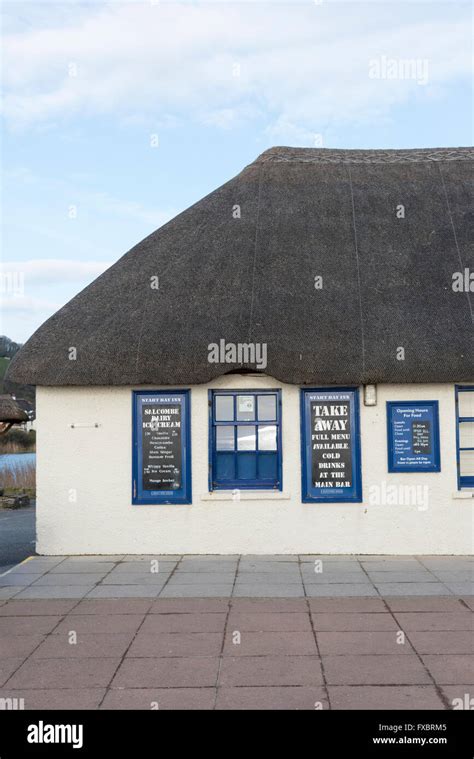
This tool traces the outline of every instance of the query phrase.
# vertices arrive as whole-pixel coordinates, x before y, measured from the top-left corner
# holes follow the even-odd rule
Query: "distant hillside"
[[[7,393],[15,395],[18,398],[26,399],[35,405],[35,387],[31,385],[26,385],[13,382],[4,379],[10,360],[21,347],[21,344],[16,343],[6,336],[0,336],[0,393]]]

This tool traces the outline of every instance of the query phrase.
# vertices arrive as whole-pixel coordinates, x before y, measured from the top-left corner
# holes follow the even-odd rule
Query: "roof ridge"
[[[273,147],[263,152],[251,165],[268,162],[321,163],[386,163],[455,161],[460,160],[465,161],[474,160],[474,148],[469,146],[465,147],[447,148],[384,149],[343,149],[321,148],[299,148],[282,146],[280,147]]]

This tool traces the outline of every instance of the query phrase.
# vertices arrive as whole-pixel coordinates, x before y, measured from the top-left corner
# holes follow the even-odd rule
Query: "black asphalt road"
[[[0,509],[0,574],[29,556],[35,554],[35,506],[28,507],[15,510],[4,509]]]

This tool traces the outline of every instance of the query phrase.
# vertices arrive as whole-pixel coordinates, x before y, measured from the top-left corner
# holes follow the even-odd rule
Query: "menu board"
[[[361,501],[360,448],[358,417],[358,398],[357,391],[350,389],[346,391],[303,391],[303,502],[319,500],[334,501]]]
[[[134,448],[133,471],[133,503],[190,503],[191,494],[190,483],[191,478],[190,467],[189,404],[188,391],[182,391],[173,393],[138,391],[134,393]]]
[[[428,401],[426,402],[387,402],[388,452],[388,472],[402,471],[407,472],[434,471],[440,471],[438,401]]]
[[[181,433],[182,417],[182,407],[180,403],[142,403],[142,485],[144,490],[175,490],[182,487],[182,458],[181,453],[182,437]]]
[[[350,398],[337,402],[319,398],[310,402],[311,414],[311,461],[312,485],[319,488],[352,487],[352,433],[350,423]]]

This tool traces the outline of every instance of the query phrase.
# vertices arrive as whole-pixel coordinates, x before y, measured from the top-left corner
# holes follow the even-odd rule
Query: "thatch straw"
[[[358,151],[275,148],[266,152],[238,175],[141,242],[52,317],[34,335],[11,361],[8,379],[41,385],[188,385],[205,382],[239,368],[256,371],[255,363],[230,364],[208,362],[208,346],[223,339],[234,344],[263,343],[267,345],[267,365],[262,371],[282,381],[301,385],[472,381],[474,377],[473,324],[473,293],[453,291],[452,274],[474,268],[472,240],[472,163],[474,152],[471,148],[388,151]],[[322,288],[315,287],[315,277],[322,277]]]

